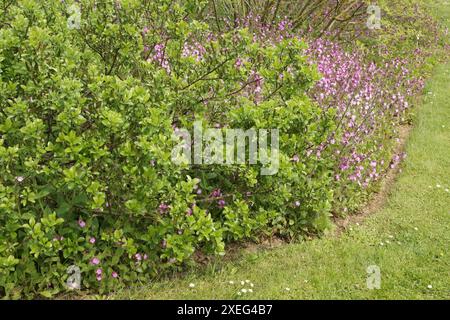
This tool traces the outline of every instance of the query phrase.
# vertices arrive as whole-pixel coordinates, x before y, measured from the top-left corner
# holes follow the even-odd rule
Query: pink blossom
[[[169,210],[169,206],[167,204],[163,203],[161,203],[158,208],[160,212],[161,213],[165,213]]]
[[[240,69],[243,64],[243,60],[239,58],[237,58],[235,63],[235,67],[238,69]]]
[[[84,221],[80,218],[78,221],[78,225],[82,228],[84,228],[86,226],[86,222]]]
[[[219,208],[224,208],[226,204],[225,200],[222,199],[218,201],[218,204]]]
[[[221,197],[222,195],[222,193],[220,189],[216,189],[212,191],[211,196],[211,197],[218,198],[216,197]]]

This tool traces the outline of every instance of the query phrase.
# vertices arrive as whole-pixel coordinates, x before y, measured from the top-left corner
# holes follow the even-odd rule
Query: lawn
[[[417,107],[414,127],[406,145],[407,158],[381,210],[365,218],[362,223],[352,223],[338,236],[331,234],[320,239],[294,244],[288,244],[272,249],[258,249],[244,252],[239,258],[223,263],[213,263],[201,270],[194,270],[187,275],[140,286],[112,294],[107,298],[120,299],[450,299],[450,210],[450,105],[450,63],[436,67],[431,79],[427,84],[422,105]],[[368,277],[367,268],[374,265],[380,268],[381,280],[380,289],[369,290],[366,283]],[[433,10],[449,23],[450,6],[448,1],[433,1]]]

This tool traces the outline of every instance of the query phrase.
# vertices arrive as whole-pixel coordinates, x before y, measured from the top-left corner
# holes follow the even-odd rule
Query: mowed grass
[[[406,147],[408,157],[404,163],[403,168],[382,209],[366,218],[363,223],[350,225],[339,237],[333,235],[298,244],[287,244],[277,248],[244,253],[243,257],[226,263],[212,264],[202,271],[197,270],[179,278],[164,280],[111,294],[108,298],[117,299],[450,299],[450,163],[450,63],[437,67],[432,78],[427,85],[423,105],[416,109],[417,119]],[[372,265],[379,266],[381,273],[381,289],[367,289],[367,268]],[[450,15],[450,5],[448,1],[432,1],[434,10],[448,22]],[[254,291],[237,295],[242,288]]]

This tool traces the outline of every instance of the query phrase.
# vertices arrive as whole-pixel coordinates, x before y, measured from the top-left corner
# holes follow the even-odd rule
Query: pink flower
[[[296,206],[294,207],[300,207],[301,204],[300,201],[295,201],[294,205]]]
[[[100,261],[97,257],[95,257],[91,259],[90,263],[93,265],[97,265],[101,262]]]
[[[134,256],[137,261],[141,261],[142,259],[142,257],[140,253],[136,253]]]
[[[169,210],[169,206],[167,204],[163,203],[161,203],[158,208],[160,212],[161,213],[165,213]]]
[[[255,71],[253,69],[250,73],[250,78],[249,80],[252,84],[253,82],[254,91],[257,95],[258,94],[262,92],[262,87],[264,83],[264,78]]]
[[[149,28],[148,27],[144,27],[143,29],[143,33],[146,34],[149,32]]]
[[[154,47],[154,56],[146,61],[151,62],[152,60],[156,62],[169,74],[171,73],[171,69],[169,63],[165,54],[165,45],[163,44],[156,44]]]
[[[146,254],[144,254],[143,257],[144,260],[147,260],[148,259],[148,255]]]
[[[96,275],[99,276],[100,275],[101,277],[102,273],[102,269],[100,268],[99,267],[96,271]]]
[[[294,155],[292,158],[292,161],[295,162],[299,162],[299,160],[300,160],[298,155]]]
[[[89,241],[91,244],[95,244],[96,242],[96,238],[95,237],[91,237],[89,240]]]
[[[238,58],[237,58],[235,63],[235,67],[238,69],[240,69],[240,68],[243,64],[243,63],[242,59]]]
[[[223,196],[222,195],[222,193],[220,189],[216,189],[211,193],[211,197],[215,197],[215,198]]]
[[[195,43],[192,45],[185,43],[182,54],[183,57],[194,57],[198,63],[199,62],[203,59],[205,52],[206,54],[206,49],[199,43]]]
[[[226,204],[225,200],[222,199],[218,201],[218,204],[219,208],[224,208]]]
[[[78,225],[82,228],[84,228],[86,226],[86,222],[84,221],[80,218],[78,221]]]
[[[114,271],[111,273],[112,278],[113,277],[114,278],[118,278],[118,273]]]
[[[97,281],[101,281],[102,279],[102,275],[97,275],[96,277]]]

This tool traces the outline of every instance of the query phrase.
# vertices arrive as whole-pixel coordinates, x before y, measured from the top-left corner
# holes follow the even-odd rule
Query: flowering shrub
[[[319,39],[310,43],[308,51],[312,61],[318,65],[319,71],[323,76],[310,94],[324,109],[334,109],[337,128],[327,140],[314,150],[316,157],[328,156],[333,158],[335,183],[332,188],[335,192],[335,201],[333,207],[337,214],[357,209],[369,191],[387,170],[395,168],[405,155],[392,154],[398,133],[399,125],[406,122],[408,109],[412,98],[422,91],[424,83],[423,78],[411,76],[406,60],[398,58],[378,66],[374,62],[366,63],[363,55],[359,52],[346,53],[338,44]]]
[[[363,47],[370,44],[368,38],[363,38],[364,46],[345,51],[346,46],[331,40],[336,38],[336,33],[328,32],[321,38],[307,39],[308,48],[306,52],[310,63],[317,65],[321,78],[307,93],[322,109],[333,114],[335,128],[329,136],[316,147],[299,150],[300,158],[312,158],[332,164],[333,182],[328,186],[333,192],[332,213],[338,216],[357,210],[371,192],[378,187],[377,183],[389,169],[395,168],[406,155],[393,153],[399,134],[399,125],[409,122],[407,110],[423,88],[426,71],[430,67],[429,58],[434,58],[442,47],[444,35],[434,21],[426,15],[422,7],[415,3],[408,20],[414,22],[413,27],[401,21],[408,18],[400,14],[406,3],[401,3],[391,7],[390,15],[398,12],[399,16],[388,16],[387,23],[397,22],[397,29],[402,29],[405,35],[380,31],[376,37],[379,41],[374,52],[369,52]],[[288,39],[308,37],[302,32],[298,33],[295,29],[295,22],[285,17],[269,25],[262,16],[256,15],[251,11],[248,16],[236,19],[233,23],[224,18],[224,25],[231,29],[237,25],[252,29],[254,41],[274,43]],[[406,35],[414,32],[414,28],[425,35],[421,41],[412,42]],[[389,4],[383,2],[383,9],[389,8]]]
[[[332,192],[326,187],[330,182],[329,164],[309,158],[292,160],[296,151],[318,144],[328,136],[333,126],[331,115],[311,102],[305,94],[319,76],[304,55],[305,45],[297,39],[282,40],[275,45],[255,41],[244,28],[213,35],[207,24],[192,19],[205,1],[190,0],[168,7],[173,1],[81,1],[80,26],[68,25],[68,8],[72,1],[41,1],[2,2],[3,13],[0,41],[0,161],[2,174],[0,180],[0,290],[2,295],[14,296],[39,294],[48,297],[67,288],[66,281],[75,287],[72,277],[72,270],[80,270],[81,288],[106,291],[119,285],[142,281],[168,268],[177,267],[197,250],[219,254],[224,253],[224,240],[237,240],[265,233],[297,234],[299,230],[311,232],[323,230],[327,226]],[[233,165],[179,166],[171,162],[173,128],[191,128],[194,120],[202,120],[205,126],[237,128],[280,128],[280,170],[276,176],[260,176],[260,166]]]
[[[261,25],[268,26],[278,25],[280,28],[287,29],[296,32],[308,32],[312,37],[321,36],[328,32],[332,32],[337,35],[351,36],[356,38],[365,31],[365,13],[370,2],[363,0],[308,0],[302,1],[280,0],[275,1],[271,0],[217,0],[210,1],[205,14],[205,19],[211,20],[211,24],[215,26],[219,29],[225,24],[229,23],[234,24],[240,20],[245,20],[247,25],[259,28]],[[279,17],[284,17],[285,19],[280,21]],[[284,23],[289,20],[289,24]]]
[[[388,167],[397,165],[403,155],[391,155],[396,126],[403,118],[411,97],[421,89],[422,81],[412,76],[404,61],[396,59],[386,64],[365,63],[365,55],[358,51],[351,54],[335,43],[323,39],[303,40],[290,30],[291,22],[285,20],[253,30],[255,23],[227,28],[217,32],[209,25],[197,19],[208,1],[200,0],[176,2],[168,0],[79,1],[80,25],[71,25],[72,1],[0,0],[0,169],[0,294],[14,297],[41,295],[47,297],[78,285],[73,273],[79,272],[80,287],[102,292],[147,279],[168,269],[179,268],[197,251],[223,255],[225,243],[266,234],[300,238],[306,234],[319,233],[329,227],[331,214],[354,209]],[[196,120],[202,121],[204,127],[247,129],[280,129],[279,171],[275,176],[260,175],[262,165],[233,164],[183,165],[172,163],[173,133],[183,128],[192,129]]]

